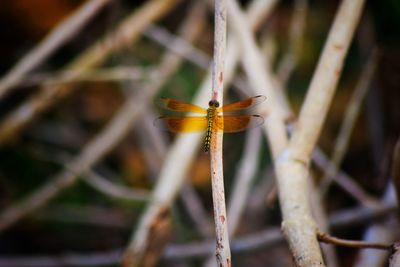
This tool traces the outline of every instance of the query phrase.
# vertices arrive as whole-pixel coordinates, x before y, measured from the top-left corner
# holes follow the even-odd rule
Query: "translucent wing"
[[[193,132],[206,130],[207,126],[207,117],[199,116],[186,117],[170,116],[162,116],[155,120],[154,123],[155,126],[160,129],[165,129],[174,132]]]
[[[161,98],[159,102],[161,107],[171,110],[175,111],[184,112],[191,112],[203,114],[207,114],[207,110],[199,106],[192,104],[179,101],[174,99],[166,98]]]
[[[262,117],[258,115],[226,115],[222,116],[218,116],[217,121],[217,126],[218,130],[222,130],[227,133],[232,133],[242,131],[246,129],[253,128],[262,125],[264,121],[263,117]]]
[[[263,102],[266,98],[266,96],[260,95],[245,99],[240,101],[225,105],[218,110],[220,112],[229,112],[242,109],[245,109]]]

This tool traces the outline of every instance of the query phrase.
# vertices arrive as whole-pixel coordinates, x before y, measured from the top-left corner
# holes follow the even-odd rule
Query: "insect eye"
[[[211,100],[210,102],[209,100],[209,106],[212,107],[219,107],[219,102],[215,100]]]

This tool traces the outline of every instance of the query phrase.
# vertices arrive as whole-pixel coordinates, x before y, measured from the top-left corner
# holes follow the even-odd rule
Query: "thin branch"
[[[18,86],[52,85],[56,85],[68,83],[91,82],[103,82],[112,81],[131,80],[136,81],[143,79],[146,74],[145,70],[133,67],[127,67],[119,66],[114,68],[104,69],[99,69],[87,70],[82,72],[64,71],[48,73],[44,73],[29,75],[24,79],[19,81]]]
[[[67,255],[53,256],[34,256],[30,257],[24,256],[18,256],[0,257],[0,267],[56,267],[61,265],[64,266],[80,266],[84,267],[88,266],[106,266],[120,264],[121,249],[117,249],[108,251],[95,253],[79,254],[72,253]],[[272,246],[283,241],[281,234],[278,228],[267,229],[238,239],[233,242],[232,247],[234,251],[240,253],[268,247],[268,246]],[[170,246],[164,253],[164,259],[174,259],[172,260],[205,256],[210,254],[215,250],[214,246],[214,242],[210,240],[202,243]]]
[[[325,171],[320,186],[321,194],[325,195],[332,181],[337,175],[339,166],[340,166],[349,143],[350,137],[354,127],[357,118],[360,111],[361,105],[367,93],[374,75],[378,60],[378,54],[377,50],[374,50],[371,55],[360,77],[357,85],[346,109],[344,118],[335,143],[334,148],[329,166]]]
[[[49,255],[29,257],[25,256],[4,256],[0,257],[0,267],[56,267],[61,265],[66,266],[94,266],[89,263],[95,259],[103,259],[99,262],[96,262],[95,266],[99,266],[103,263],[106,265],[119,264],[120,261],[121,249],[117,249],[106,252],[81,254],[74,254],[54,256]],[[233,253],[244,253],[273,246],[282,243],[284,240],[279,228],[270,228],[236,238],[232,241],[231,248]],[[369,223],[373,219],[380,219],[383,215],[394,214],[397,204],[395,203],[387,204],[388,209],[378,210],[373,210],[362,207],[355,209],[350,209],[339,212],[331,218],[331,228],[340,229],[344,227],[353,226],[358,223],[363,224]],[[180,244],[172,244],[168,246],[163,255],[164,259],[169,259],[173,260],[207,256],[215,250],[214,245],[214,241],[210,240],[201,242]],[[75,260],[72,265],[64,258],[72,256]],[[80,216],[75,213],[71,213],[75,215],[68,217],[75,218]],[[94,211],[83,211],[83,215]],[[108,222],[106,226],[112,226]],[[106,214],[111,214],[108,210]],[[340,214],[348,214],[344,216]],[[118,222],[115,226],[119,226]]]
[[[17,221],[38,208],[44,205],[50,200],[63,190],[75,183],[79,175],[86,171],[98,161],[117,144],[120,139],[127,133],[134,121],[138,116],[150,97],[154,94],[158,86],[144,91],[138,96],[129,99],[102,132],[101,132],[84,147],[81,153],[67,164],[65,170],[54,177],[49,182],[38,189],[22,200],[5,209],[0,215],[0,230],[3,230],[10,226]]]
[[[334,213],[330,216],[330,225],[339,228],[357,225],[361,225],[369,223],[373,220],[376,220],[384,217],[388,214],[391,214],[396,211],[397,205],[396,203],[389,203],[384,205],[380,208],[374,209],[363,207],[352,208],[341,211]]]
[[[290,179],[283,175],[284,169],[280,159],[277,162],[278,183],[279,187],[282,211],[284,216],[283,228],[293,230],[285,232],[295,259],[299,266],[321,266],[323,261],[319,246],[315,236],[316,230],[315,223],[312,218],[308,202],[306,177],[302,180],[294,179]],[[285,128],[284,117],[285,112],[283,108],[279,103],[278,96],[274,89],[274,84],[270,69],[267,65],[260,61],[261,54],[255,43],[254,39],[246,28],[246,22],[243,18],[239,9],[235,1],[229,1],[228,9],[234,30],[238,35],[242,44],[243,50],[246,51],[246,56],[242,57],[245,70],[248,76],[253,88],[257,93],[265,90],[269,99],[269,117],[265,124],[265,128],[274,159],[277,159],[286,146],[288,141]],[[295,206],[297,210],[293,210],[290,206]],[[292,192],[295,188],[296,192]]]
[[[78,74],[101,64],[110,54],[123,48],[137,40],[146,27],[155,20],[159,19],[174,7],[180,0],[152,0],[144,4],[121,22],[115,31],[99,41],[75,58],[65,69]],[[47,86],[42,89],[40,93],[21,105],[9,114],[0,125],[0,144],[4,144],[8,140],[15,137],[19,131],[23,128],[37,115],[65,96],[72,91],[74,87],[62,86]]]
[[[299,116],[299,120],[290,143],[291,157],[298,161],[303,162],[307,164],[310,160],[312,152],[314,148],[323,124],[341,73],[344,61],[346,55],[351,41],[360,18],[364,3],[364,0],[343,0],[337,13],[333,24],[313,77]]]
[[[150,229],[156,220],[158,214],[163,210],[171,206],[177,194],[184,183],[186,176],[188,170],[195,157],[195,153],[200,146],[202,134],[183,134],[177,136],[166,157],[158,179],[153,192],[152,198],[149,204],[141,218],[135,232],[133,234],[129,246],[131,251],[136,251],[141,254],[146,248],[151,229]],[[236,67],[239,60],[239,47],[232,39],[228,40],[224,79],[225,84],[233,79]],[[209,101],[209,90],[211,86],[211,75],[208,75],[202,83],[193,102],[198,105],[203,106]],[[266,14],[260,11],[269,10],[273,7],[273,2],[262,0],[253,1],[258,4],[259,9],[252,8],[254,13],[248,13],[247,16],[253,27],[259,18],[254,14]],[[177,168],[176,159],[179,159],[179,165]]]
[[[154,95],[158,90],[168,79],[175,69],[173,66],[178,66],[179,60],[173,55],[167,54],[160,65],[150,76],[150,82],[139,94],[134,94],[130,97],[104,129],[85,146],[79,155],[67,164],[65,170],[52,178],[49,182],[38,189],[22,200],[6,208],[0,215],[0,231],[5,229],[36,209],[44,205],[63,190],[74,184],[77,180],[79,175],[91,168],[97,162],[109,152],[126,134]]]
[[[182,187],[181,194],[182,201],[185,206],[187,211],[194,222],[196,228],[201,235],[205,238],[209,238],[214,235],[213,224],[211,218],[202,205],[202,202],[200,198],[192,184],[188,183]]]
[[[64,43],[70,39],[95,15],[107,4],[112,0],[91,0],[82,5],[82,6],[60,23],[35,47],[30,51],[21,59],[13,67],[0,81],[0,98],[1,98],[24,78],[24,76],[35,68],[40,64]]]
[[[160,248],[152,255],[147,251],[148,245],[154,242],[150,239],[158,235],[152,229],[153,233],[149,231],[142,232],[137,236],[134,235],[132,239],[129,243],[124,254],[124,266],[136,266],[147,260],[149,256],[155,259],[158,259],[158,254],[162,251]],[[148,227],[155,225],[162,214],[169,210],[169,205],[170,201],[163,199],[165,191],[176,186],[173,179],[166,181],[165,188],[158,188],[161,178],[159,178],[156,186],[153,190],[152,197],[149,204],[151,210],[147,209],[145,213],[142,217],[137,228],[140,229],[143,227],[147,230],[151,230]],[[179,31],[183,38],[192,41],[199,36],[202,29],[204,18],[204,8],[203,3],[198,2],[191,8],[191,12],[187,16]],[[181,62],[181,57],[177,56],[172,53],[168,53],[165,57],[162,67],[168,76],[157,77],[154,82],[160,85],[159,80],[165,82],[174,69],[178,67]],[[181,168],[177,168],[176,159],[181,159],[180,165],[185,163],[181,162],[187,159],[191,160],[189,155],[184,154],[180,154],[171,159],[173,162],[173,171],[180,171]],[[149,211],[154,220],[147,224],[146,215]],[[189,148],[195,146],[190,140],[189,142],[184,145]],[[161,195],[161,201],[158,201],[158,199]],[[162,170],[160,176],[163,176]]]
[[[154,119],[147,111],[144,117],[145,122],[142,130],[137,132],[141,140],[140,144],[142,144],[145,156],[149,166],[150,172],[155,175],[159,171],[161,163],[161,159],[165,158],[167,145],[160,131],[154,127],[153,123]],[[214,232],[213,229],[213,224],[207,212],[203,206],[200,197],[193,186],[193,185],[188,182],[182,188],[180,195],[183,204],[188,214],[191,218],[198,232],[205,238],[211,237]]]
[[[376,207],[380,206],[379,201],[375,197],[371,195],[362,188],[350,175],[339,169],[338,170],[337,177],[334,179],[335,183],[352,197],[365,207]],[[312,158],[317,167],[322,170],[326,170],[330,166],[330,162],[328,158],[318,146],[314,151]]]
[[[233,189],[228,202],[228,228],[229,236],[232,238],[237,230],[239,225],[240,219],[246,206],[249,193],[252,187],[256,172],[260,149],[261,149],[261,137],[262,137],[260,129],[252,129],[247,132],[246,137],[243,155],[235,175]],[[204,266],[208,266],[212,267],[216,264],[210,256],[205,262]]]
[[[164,28],[155,25],[151,25],[144,33],[145,36],[167,48],[169,50],[179,55],[184,56],[185,54],[185,59],[205,69],[208,69],[210,61],[209,56],[202,51],[196,48],[190,44],[186,41],[172,34]]]
[[[230,235],[233,236],[237,229],[239,224],[239,221],[246,205],[248,196],[253,184],[254,178],[256,177],[257,165],[260,154],[261,146],[261,131],[258,129],[249,130],[246,136],[246,141],[242,159],[237,170],[234,181],[233,190],[229,199],[228,214],[229,221],[228,222],[228,227]]]
[[[325,233],[319,232],[318,231],[317,235],[320,242],[328,243],[340,246],[343,246],[357,248],[369,248],[385,250],[390,250],[392,246],[391,244],[376,243],[372,243],[363,241],[351,240],[342,239],[331,236]]]
[[[150,197],[150,191],[143,189],[136,189],[117,184],[110,181],[94,171],[90,169],[84,173],[82,180],[86,182],[90,186],[94,189],[103,194],[112,198],[120,199],[130,201],[147,201]],[[36,148],[34,152],[36,157],[38,157],[42,160],[48,161],[52,163],[58,164],[65,167],[71,161],[72,157],[69,153],[63,151],[59,151],[53,150],[49,152],[48,150],[44,151],[38,150]],[[82,174],[76,173],[73,175],[79,176]]]
[[[223,132],[216,130],[211,132],[210,157],[210,167],[213,205],[214,211],[214,217],[216,236],[216,257],[217,265],[223,267],[231,267],[231,256],[229,240],[228,227],[226,212],[224,184],[223,167]],[[226,0],[215,0],[214,17],[214,46],[212,70],[212,88],[211,101],[217,101],[221,107],[223,103],[224,69],[226,40],[227,17],[226,6]]]
[[[235,238],[232,242],[231,248],[233,253],[243,253],[260,249],[263,249],[274,246],[278,244],[282,244],[284,240],[280,231],[278,227],[273,227],[268,229],[259,231],[255,233],[249,234],[242,237]],[[197,257],[203,257],[209,255],[214,252],[213,243],[210,241],[204,241],[202,242],[190,243],[182,245],[172,245],[168,246],[164,254],[164,259],[181,259]]]
[[[299,119],[287,149],[277,162],[277,172],[281,205],[284,219],[282,225],[284,233],[289,242],[296,264],[300,266],[324,266],[316,236],[317,227],[311,216],[307,201],[307,181],[309,177],[308,168],[312,152],[315,147],[342,69],[344,58],[346,54],[351,40],[360,17],[364,2],[363,0],[343,0],[337,13],[307,93],[306,99],[301,109]]]
[[[261,171],[262,175],[261,174],[262,179],[253,190],[249,197],[248,202],[247,212],[250,218],[256,218],[260,216],[264,212],[265,206],[272,206],[272,202],[276,199],[275,195],[276,189],[275,174],[272,165],[268,165]]]
[[[261,52],[256,45],[254,38],[251,33],[249,25],[250,21],[247,21],[237,3],[236,0],[229,0],[227,3],[227,7],[230,21],[234,32],[238,39],[237,41],[242,47],[241,53],[247,53],[241,59],[250,84],[254,93],[261,95],[267,95],[268,100],[263,103],[258,105],[262,115],[268,115],[268,119],[264,123],[273,156],[277,157],[284,148],[287,142],[287,137],[284,122],[284,112],[281,106],[279,105],[274,87],[273,80],[270,67],[263,61]]]
[[[83,180],[96,190],[110,197],[124,200],[137,201],[147,201],[150,197],[150,193],[148,190],[140,189],[135,189],[124,186],[118,185],[109,181],[93,171],[88,171],[83,178]]]

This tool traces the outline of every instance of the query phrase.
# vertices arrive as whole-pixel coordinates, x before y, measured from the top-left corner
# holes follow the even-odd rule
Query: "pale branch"
[[[29,267],[38,266],[55,267],[69,263],[68,257],[73,256],[74,262],[80,266],[91,266],[91,259],[95,259],[99,257],[104,264],[118,264],[122,250],[116,249],[108,251],[95,253],[79,254],[59,255],[26,256],[22,255],[16,256],[4,256],[0,257],[0,267],[7,267],[17,265],[21,267]],[[372,209],[361,207],[339,211],[331,215],[330,220],[330,226],[335,229],[342,229],[345,227],[352,227],[369,223],[374,220],[378,220],[385,216],[396,213],[397,207],[396,202],[387,202],[382,209]],[[283,236],[278,228],[270,228],[235,238],[232,242],[231,248],[233,253],[244,253],[274,246],[278,244],[283,244],[284,240]],[[167,260],[183,259],[201,257],[206,257],[215,250],[214,245],[214,241],[208,241],[180,244],[169,244],[162,257]],[[79,213],[69,209],[60,211],[64,214],[71,214],[71,221],[64,222],[71,222],[78,217],[90,214],[96,214],[94,219],[78,221],[74,223],[84,223],[107,227],[124,227],[128,223],[123,221],[113,221],[103,220],[108,224],[102,225],[98,223],[113,213],[109,210],[97,210],[89,209],[84,209]],[[104,259],[110,257],[109,261]],[[96,260],[96,266],[102,266],[97,264]]]
[[[184,183],[188,169],[195,158],[195,154],[200,146],[202,134],[183,134],[177,136],[167,155],[156,184],[153,190],[152,198],[149,204],[141,218],[130,242],[130,248],[142,254],[147,245],[147,240],[151,230],[151,226],[155,223],[157,216],[162,210],[171,206],[177,194]],[[228,40],[224,79],[226,84],[233,79],[236,67],[239,60],[239,46],[232,40]],[[254,24],[260,19],[255,14],[269,14],[269,12],[261,12],[264,10],[270,10],[274,3],[262,0],[252,1],[252,6],[257,6],[258,9],[254,8],[250,9],[255,13],[247,13],[247,16],[253,28],[257,25]],[[209,92],[211,85],[211,75],[208,75],[203,81],[193,102],[198,105],[205,106],[209,99]],[[179,167],[178,169],[176,163],[179,158]]]
[[[274,85],[270,67],[262,59],[263,57],[255,42],[254,37],[251,32],[249,24],[250,22],[244,16],[236,1],[237,0],[228,0],[227,5],[228,13],[233,32],[238,40],[236,40],[241,46],[241,53],[245,53],[245,56],[241,56],[242,63],[252,89],[257,95],[266,95],[268,100],[258,106],[261,115],[268,115],[268,119],[266,119],[264,124],[266,132],[268,132],[267,137],[272,151],[273,157],[277,157],[284,148],[287,142],[287,137],[284,122],[284,113],[283,109],[279,103]]]
[[[143,189],[138,189],[130,188],[126,186],[119,185],[112,182],[103,177],[99,174],[91,170],[90,170],[83,175],[85,176],[81,179],[90,185],[90,186],[103,194],[112,198],[120,199],[124,200],[133,201],[147,201],[150,197],[150,191]]]
[[[150,115],[152,112],[147,112],[144,118],[144,128],[137,132],[140,138],[140,143],[144,152],[145,157],[151,173],[155,175],[159,171],[161,164],[161,159],[165,158],[167,150],[167,143],[164,135],[149,121],[154,121],[154,116]],[[205,238],[211,237],[213,233],[213,224],[207,212],[203,206],[199,195],[196,191],[193,185],[188,181],[182,188],[180,195],[182,203],[195,226],[198,232]]]
[[[78,33],[81,28],[107,4],[112,0],[91,0],[84,4],[72,14],[58,24],[42,41],[17,62],[12,68],[0,81],[0,98],[2,98],[6,93],[19,84],[20,80],[23,80],[25,75],[32,71],[62,45],[76,34]]]
[[[0,215],[0,230],[3,230],[35,210],[44,205],[62,191],[75,183],[80,175],[89,169],[112,149],[115,147],[131,128],[134,123],[154,95],[159,89],[168,79],[175,69],[171,67],[176,64],[177,58],[171,54],[167,54],[158,68],[150,74],[151,82],[147,84],[146,88],[137,94],[133,94],[125,103],[103,130],[96,136],[82,149],[81,153],[72,160],[66,165],[66,169],[55,176],[47,183],[22,200],[6,208]],[[137,21],[134,18],[133,22]],[[123,26],[128,28],[128,25]]]
[[[198,232],[202,235],[203,238],[209,238],[214,236],[214,229],[211,217],[209,215],[204,207],[199,195],[195,190],[194,186],[188,183],[182,187],[181,194],[182,201],[185,206],[187,211],[196,227]],[[215,261],[212,262],[215,263]]]
[[[177,54],[185,57],[189,61],[205,69],[208,69],[210,61],[210,57],[202,51],[196,48],[188,42],[177,36],[172,34],[167,30],[165,28],[154,25],[151,25],[144,33],[144,35],[154,41],[163,46],[169,50]]]
[[[93,169],[89,169],[84,173],[82,174],[83,178],[81,179],[94,189],[99,192],[103,194],[112,198],[125,200],[130,201],[147,201],[150,197],[150,191],[143,189],[136,189],[114,183],[110,181],[106,178],[92,170]],[[35,149],[34,153],[36,157],[40,157],[40,159],[61,165],[67,171],[68,169],[67,164],[72,160],[72,156],[68,153],[64,151],[54,150],[50,151],[42,151]],[[71,173],[77,176],[82,175],[79,173]],[[69,170],[72,172],[74,170]]]
[[[79,73],[71,71],[63,71],[44,73],[40,73],[28,75],[23,79],[18,82],[18,86],[24,87],[40,85],[42,86],[47,85],[54,85],[70,83],[95,82],[108,82],[125,80],[134,81],[139,81],[143,80],[146,76],[146,70],[133,67],[125,66],[120,66],[111,68],[103,69],[93,69],[84,71]]]
[[[226,212],[223,166],[223,132],[216,130],[211,132],[210,155],[210,168],[213,206],[216,237],[216,253],[215,251],[217,265],[223,267],[230,267],[232,263],[229,240],[228,227]],[[211,101],[217,101],[221,107],[223,104],[224,78],[225,53],[226,47],[227,12],[226,11],[226,0],[215,0],[214,11],[214,46],[212,68],[212,76]]]
[[[245,209],[248,197],[254,181],[257,169],[257,165],[260,154],[261,144],[261,139],[262,137],[260,129],[250,129],[246,135],[245,145],[243,155],[239,163],[235,174],[232,192],[229,198],[227,215],[229,219],[228,222],[228,232],[231,239],[239,227],[240,219]],[[215,264],[212,257],[209,257],[203,266],[214,266]]]
[[[117,144],[120,139],[130,130],[131,126],[142,110],[150,98],[156,91],[159,87],[153,87],[141,94],[131,97],[103,130],[82,149],[81,153],[69,162],[66,166],[65,170],[50,179],[50,181],[23,199],[5,209],[0,215],[1,220],[0,225],[0,230],[3,230],[35,210],[44,205],[63,190],[74,184],[80,175],[89,169]]]
[[[282,227],[297,265],[302,266],[324,266],[319,246],[316,237],[317,227],[310,213],[307,196],[308,187],[306,182],[309,177],[309,164],[312,152],[315,147],[343,66],[343,62],[357,25],[363,8],[364,1],[343,0],[341,4],[335,18],[311,82],[296,125],[288,147],[277,161],[277,167],[278,185],[283,216]]]
[[[247,200],[255,179],[260,155],[261,145],[261,131],[258,129],[252,129],[247,132],[245,146],[242,158],[238,166],[234,180],[233,190],[229,199],[228,206],[228,215],[229,219],[228,224],[228,229],[231,236],[234,236],[234,234],[238,228],[240,219],[246,206]]]
[[[82,72],[100,65],[109,55],[131,44],[138,39],[141,33],[145,30],[147,26],[167,13],[180,1],[178,0],[150,0],[123,20],[115,30],[101,40],[97,42],[79,55],[64,69],[73,72],[77,75]],[[14,138],[26,125],[34,119],[34,117],[71,92],[75,87],[63,85],[61,86],[45,86],[41,91],[26,102],[22,104],[9,114],[7,116],[0,125],[0,144],[6,143],[10,138]]]
[[[338,169],[337,175],[334,180],[334,181],[343,191],[348,193],[348,195],[364,206],[367,207],[376,207],[380,205],[379,200],[367,192],[348,174],[342,170]],[[330,162],[326,154],[318,147],[314,151],[312,159],[316,166],[321,170],[326,170],[329,166]]]
[[[137,227],[135,233],[140,229],[145,228],[145,230],[133,235],[127,246],[124,255],[124,266],[135,266],[140,265],[143,260],[146,260],[147,255],[149,255],[148,244],[152,242],[151,237],[151,233],[147,231],[150,227],[156,223],[160,216],[160,214],[164,214],[169,209],[168,200],[162,199],[165,193],[172,189],[175,190],[176,186],[172,178],[165,183],[162,189],[158,187],[163,174],[163,169],[156,185],[153,190],[149,205],[142,216]],[[179,33],[185,39],[192,41],[198,37],[203,27],[204,15],[204,8],[203,3],[199,2],[194,5],[180,28]],[[182,58],[172,53],[168,52],[164,58],[162,64],[160,66],[167,75],[158,78],[152,82],[160,85],[164,83],[167,79],[182,62]],[[169,171],[181,171],[181,167],[177,168],[176,162],[177,158],[181,161],[179,166],[184,165],[183,161],[190,158],[187,154],[180,154],[173,157],[173,165]],[[190,141],[184,145],[189,148],[197,147]],[[149,212],[155,222],[147,221]],[[161,201],[156,200],[161,197]],[[162,83],[158,83],[161,79]],[[156,259],[154,255],[151,256]]]
[[[246,21],[244,20],[236,1],[229,1],[228,10],[232,23],[233,28],[238,36],[242,45],[243,51],[246,51],[246,56],[242,57],[244,68],[254,91],[266,94],[269,100],[266,106],[269,116],[265,124],[265,129],[274,160],[277,160],[287,144],[288,140],[286,133],[284,118],[285,111],[279,103],[277,92],[275,90],[270,68],[266,63],[261,61],[261,53],[255,43],[254,37],[250,33],[247,28]],[[304,260],[305,263],[301,263],[300,266],[305,265],[313,266],[316,264],[323,265],[322,255],[315,234],[315,227],[310,232],[310,226],[312,227],[315,223],[311,216],[307,195],[307,185],[305,181],[291,179],[291,184],[286,184],[284,178],[280,174],[281,169],[277,168],[277,175],[280,194],[280,198],[283,203],[289,199],[288,203],[294,205],[298,208],[297,215],[298,224],[291,228],[298,230],[297,235],[288,235],[287,237],[295,259],[297,263]],[[288,206],[281,205],[284,216],[283,228],[288,218]],[[294,188],[298,191],[296,193],[290,192],[289,188]],[[299,243],[293,243],[294,239],[299,241]],[[279,168],[279,160],[276,162]]]
[[[0,257],[0,267],[34,267],[38,266],[45,267],[56,267],[61,265],[72,266],[76,265],[83,266],[97,266],[119,264],[120,262],[121,248],[108,251],[80,254],[71,253],[67,255],[57,255],[27,256],[23,255],[15,256],[4,256]],[[283,244],[284,240],[279,228],[275,227],[271,227],[257,232],[238,237],[232,240],[231,249],[234,254],[244,253],[275,246],[279,244]],[[339,229],[360,224],[365,224],[375,219],[379,219],[383,216],[395,213],[397,207],[396,203],[386,203],[387,207],[380,210],[373,210],[363,207],[356,208],[340,211],[331,216],[331,227],[335,229]],[[174,260],[196,258],[207,256],[215,250],[214,245],[214,241],[208,240],[209,241],[196,242],[181,244],[169,244],[162,257],[166,260]],[[93,211],[86,210],[85,214]],[[111,214],[108,210],[106,214]]]
[[[302,106],[298,121],[294,131],[289,147],[291,154],[290,156],[296,160],[306,164],[310,161],[311,155],[317,141],[339,79],[347,52],[360,18],[364,4],[364,0],[349,1],[351,0],[343,0],[339,8],[329,34],[309,87],[306,97]]]

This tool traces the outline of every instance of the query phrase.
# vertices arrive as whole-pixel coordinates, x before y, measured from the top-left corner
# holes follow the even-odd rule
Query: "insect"
[[[230,133],[242,131],[249,128],[261,125],[264,121],[263,117],[256,115],[226,115],[225,113],[235,112],[235,111],[249,108],[264,101],[266,97],[262,95],[259,95],[219,107],[219,102],[214,100],[210,100],[208,109],[192,104],[179,101],[174,99],[166,98],[161,98],[161,104],[163,108],[179,112],[187,112],[200,114],[197,116],[162,116],[155,120],[155,126],[161,129],[167,129],[173,132],[187,132],[206,131],[204,146],[205,152],[208,152],[210,148],[212,133],[216,131],[222,131],[226,133]]]

